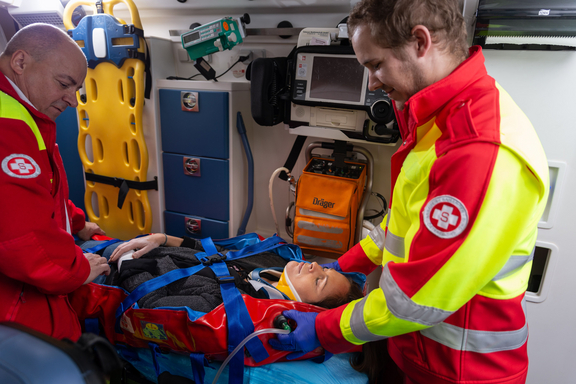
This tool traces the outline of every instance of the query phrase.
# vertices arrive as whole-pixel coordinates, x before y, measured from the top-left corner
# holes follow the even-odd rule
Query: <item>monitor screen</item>
[[[183,39],[184,44],[188,43],[195,40],[199,39],[200,35],[201,34],[197,31],[198,32],[191,33],[187,35],[184,36]]]
[[[355,57],[348,58],[321,56],[315,56],[313,61],[311,81],[310,82],[310,98],[352,102],[360,102],[362,94],[364,71],[364,67],[359,63]]]

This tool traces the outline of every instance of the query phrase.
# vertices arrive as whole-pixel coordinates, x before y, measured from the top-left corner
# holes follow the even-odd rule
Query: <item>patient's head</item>
[[[326,308],[334,308],[359,298],[363,297],[362,289],[348,277],[333,269],[323,268],[315,262],[310,263],[291,261],[286,265],[283,275],[293,295],[295,300],[320,306]]]

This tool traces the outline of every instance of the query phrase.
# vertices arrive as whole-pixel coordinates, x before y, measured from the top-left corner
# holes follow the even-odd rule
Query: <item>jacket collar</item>
[[[44,140],[48,151],[52,151],[52,147],[56,141],[56,135],[55,122],[51,120],[48,116],[40,112],[28,102],[20,97],[15,89],[4,74],[0,71],[0,90],[15,99],[25,107],[32,116],[36,122]]]
[[[480,46],[474,46],[469,49],[470,56],[464,61],[448,76],[416,93],[405,104],[404,110],[400,111],[394,106],[399,125],[401,135],[404,141],[416,141],[416,135],[415,128],[428,121],[433,117],[452,99],[460,93],[467,87],[487,74],[484,64],[484,57]]]
[[[30,113],[37,121],[39,119],[49,123],[54,123],[49,117],[44,114],[40,112],[32,105],[30,101],[21,97],[5,75],[0,71],[0,90],[5,93],[12,97],[21,103]]]

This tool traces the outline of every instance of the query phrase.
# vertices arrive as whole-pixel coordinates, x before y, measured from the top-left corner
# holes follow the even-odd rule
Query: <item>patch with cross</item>
[[[9,176],[17,178],[34,178],[38,176],[41,172],[40,168],[36,162],[30,156],[23,154],[13,154],[6,157],[2,160],[1,166],[3,171]]]
[[[448,195],[442,195],[434,198],[428,202],[424,209],[423,215],[424,223],[427,229],[438,237],[446,239],[454,238],[462,233],[466,228],[469,220],[467,210],[463,203],[455,197]]]

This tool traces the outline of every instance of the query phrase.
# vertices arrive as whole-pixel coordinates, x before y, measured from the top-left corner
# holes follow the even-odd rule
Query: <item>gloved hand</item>
[[[318,313],[308,312],[302,312],[294,310],[283,311],[285,317],[292,319],[297,323],[296,329],[288,334],[278,334],[276,338],[269,339],[269,344],[275,349],[285,351],[291,351],[294,352],[286,356],[289,361],[300,357],[312,351],[321,346],[315,330],[315,320]]]
[[[335,261],[331,263],[323,264],[319,265],[323,268],[327,268],[336,270],[336,271],[341,273],[343,272],[338,261],[338,260]]]

